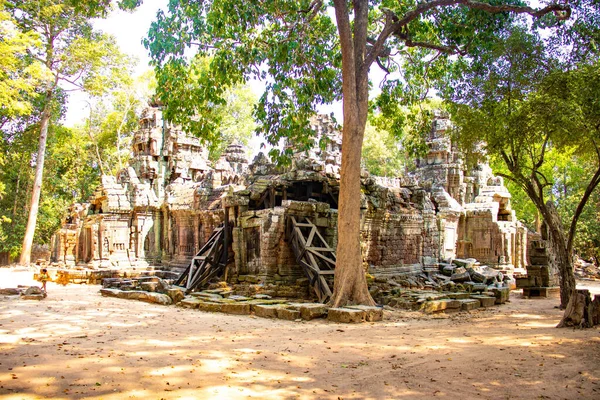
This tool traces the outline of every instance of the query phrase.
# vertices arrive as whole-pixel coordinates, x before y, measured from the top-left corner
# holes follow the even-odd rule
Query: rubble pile
[[[574,264],[574,273],[576,278],[585,279],[600,279],[600,268],[593,263],[590,263],[582,259],[577,259]]]

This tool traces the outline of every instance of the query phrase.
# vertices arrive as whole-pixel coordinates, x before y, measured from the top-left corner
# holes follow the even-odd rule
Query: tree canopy
[[[360,158],[369,105],[369,70],[377,64],[388,75],[379,104],[383,111],[397,109],[398,104],[423,100],[433,81],[443,76],[441,67],[450,54],[460,55],[482,47],[517,15],[529,15],[549,27],[558,26],[571,15],[571,3],[553,3],[539,9],[514,1],[480,2],[468,0],[434,0],[429,2],[401,1],[334,0],[332,4],[317,0],[254,2],[223,0],[204,2],[176,0],[170,2],[168,11],[160,12],[151,27],[146,45],[151,52],[160,84],[169,87],[178,83],[190,62],[190,53],[212,58],[207,73],[198,77],[202,89],[196,92],[196,100],[208,106],[221,103],[225,87],[254,78],[263,80],[266,88],[255,112],[259,129],[273,145],[283,136],[300,146],[310,143],[312,134],[308,128],[308,120],[318,106],[342,98],[344,118],[336,274],[333,305],[352,303],[374,304],[366,288],[360,253]],[[206,121],[204,134],[209,135],[213,128]]]

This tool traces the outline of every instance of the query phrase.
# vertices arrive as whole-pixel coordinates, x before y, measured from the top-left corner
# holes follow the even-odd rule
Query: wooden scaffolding
[[[327,276],[333,277],[336,260],[336,255],[334,250],[329,246],[316,227],[309,218],[301,217],[289,216],[287,221],[286,236],[296,257],[297,263],[302,266],[305,273],[310,280],[310,284],[314,289],[320,303],[328,302],[332,294],[329,284],[326,279]]]
[[[186,288],[186,294],[207,284],[210,279],[223,273],[228,260],[227,248],[228,246],[227,240],[229,236],[226,228],[222,226],[215,229],[207,241],[192,260],[190,264],[175,282],[175,285]]]

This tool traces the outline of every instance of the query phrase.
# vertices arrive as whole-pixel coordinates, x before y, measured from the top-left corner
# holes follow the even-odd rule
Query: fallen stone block
[[[510,290],[507,286],[502,288],[489,288],[488,290],[494,293],[494,295],[496,299],[496,304],[503,304],[507,301],[509,300],[510,294]]]
[[[222,299],[224,298],[220,295],[215,293],[211,293],[206,291],[201,291],[203,292],[194,292],[190,294],[191,296],[199,298],[206,299],[211,301],[217,299]]]
[[[185,293],[184,292],[181,288],[171,288],[167,290],[167,294],[171,299],[174,304],[178,303],[180,301],[185,297]]]
[[[277,318],[278,309],[284,308],[285,306],[279,304],[269,305],[257,305],[252,305],[252,310],[256,316],[266,318]]]
[[[242,303],[221,303],[221,312],[229,314],[240,315],[249,315],[251,312],[251,308],[250,304]]]
[[[43,294],[43,292],[41,288],[36,286],[31,286],[27,288],[23,294],[26,295],[39,295]]]
[[[158,287],[158,282],[151,281],[149,282],[143,282],[139,284],[140,289],[149,292],[156,292]]]
[[[152,292],[153,293],[147,293],[146,296],[141,299],[143,301],[154,304],[166,305],[170,305],[172,304],[172,300],[171,299],[168,295],[160,293],[156,293]]]
[[[198,308],[199,304],[203,302],[202,300],[196,298],[190,297],[186,297],[176,304],[179,306],[185,308],[189,308],[194,309]]]
[[[309,303],[302,305],[299,309],[302,319],[307,320],[311,320],[313,319],[326,317],[327,313],[327,308],[324,304],[316,303]]]
[[[477,295],[472,295],[471,298],[477,300],[481,303],[481,306],[486,308],[494,306],[496,298],[491,296]]]
[[[433,313],[446,310],[451,309],[457,310],[456,309],[460,308],[460,304],[458,300],[450,299],[443,299],[441,300],[435,300],[426,302],[421,304],[420,310],[426,313]]]
[[[116,297],[118,298],[121,291],[117,289],[105,288],[101,289],[100,290],[101,295],[102,295],[106,297]]]
[[[285,320],[294,320],[299,319],[301,318],[301,314],[299,310],[295,310],[290,308],[282,308],[284,307],[277,309],[277,318]]]
[[[16,288],[3,288],[5,289],[0,289],[0,295],[19,295],[21,292]]]
[[[364,317],[365,321],[370,322],[375,322],[383,320],[383,308],[374,306],[356,305],[358,306],[349,306],[346,308],[361,310],[365,312],[365,316]]]
[[[328,310],[328,314],[327,318],[329,321],[341,323],[359,323],[363,321],[365,317],[365,312],[362,310],[353,309],[345,308],[331,308]]]
[[[453,299],[466,299],[470,298],[470,294],[466,292],[457,292],[455,293],[449,293],[447,296],[448,298]]]
[[[47,296],[44,294],[35,294],[27,295],[25,294],[20,297],[20,298],[24,300],[38,300],[38,301],[43,299]]]
[[[463,311],[468,311],[479,308],[480,306],[480,301],[475,299],[460,299],[462,300],[457,300],[460,304],[460,309]]]
[[[223,304],[205,301],[200,301],[197,306],[198,310],[208,312],[221,312]]]

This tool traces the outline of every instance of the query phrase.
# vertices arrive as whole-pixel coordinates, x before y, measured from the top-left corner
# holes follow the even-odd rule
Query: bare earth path
[[[561,316],[556,300],[524,300],[514,293],[508,305],[476,312],[427,317],[417,313],[386,312],[386,320],[378,324],[340,325],[324,321],[294,322],[208,313],[99,296],[98,286],[72,285],[65,287],[48,284],[49,297],[39,303],[0,295],[0,399],[52,398],[57,399],[250,399],[432,399],[600,399],[600,330],[554,329]],[[16,283],[29,284],[31,273],[15,273],[3,267],[0,271],[0,287],[15,287]],[[600,292],[600,284],[591,285],[596,293]]]

